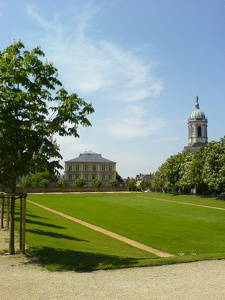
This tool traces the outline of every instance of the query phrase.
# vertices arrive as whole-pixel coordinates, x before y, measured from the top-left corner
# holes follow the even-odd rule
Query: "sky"
[[[20,39],[28,50],[40,45],[48,60],[54,62],[54,66],[58,69],[59,79],[69,93],[76,93],[87,102],[92,102],[95,113],[89,116],[93,127],[77,128],[80,138],[68,137],[57,137],[63,159],[61,163],[79,156],[79,154],[90,150],[100,154],[105,158],[117,162],[117,171],[123,178],[134,177],[139,173],[146,174],[154,172],[171,156],[183,151],[188,142],[187,120],[195,106],[195,96],[198,95],[200,108],[205,114],[208,120],[208,141],[219,141],[225,134],[225,75],[225,0],[83,0],[0,0],[0,50],[11,44],[13,39]]]

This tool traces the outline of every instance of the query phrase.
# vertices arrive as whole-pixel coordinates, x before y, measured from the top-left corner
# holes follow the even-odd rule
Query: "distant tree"
[[[60,187],[67,187],[68,185],[68,181],[65,179],[59,179],[57,182],[57,186]]]
[[[112,180],[108,180],[110,181],[108,182],[111,187],[117,187],[119,183],[117,179],[110,179]]]
[[[184,187],[184,182],[182,182],[182,178],[186,168],[188,167],[188,164],[191,159],[190,155],[187,151],[180,153],[176,155],[171,156],[167,159],[165,163],[161,165],[159,169],[155,172],[153,180],[153,188],[157,190],[164,190],[171,191],[175,193],[183,189]]]
[[[80,177],[76,179],[75,182],[75,186],[78,187],[82,187],[86,185],[86,183],[85,179],[84,179]]]
[[[203,173],[203,167],[205,163],[205,159],[204,155],[205,147],[202,147],[194,153],[190,154],[190,158],[186,163],[184,166],[184,169],[180,183],[184,190],[186,190],[190,191],[191,188],[196,188],[197,191],[204,194],[207,190],[207,186],[204,182]]]
[[[49,172],[45,171],[46,172],[40,172],[36,174],[32,177],[32,182],[33,186],[37,187],[42,186],[42,188],[44,183],[46,185],[48,181],[48,186],[52,180],[52,178],[53,178]]]
[[[92,180],[92,183],[93,187],[99,188],[102,184],[102,181],[97,178],[96,178]]]
[[[148,187],[150,189],[152,185],[150,180],[148,179],[143,179],[142,181],[141,179],[140,186],[142,191],[146,190]]]
[[[126,183],[129,188],[130,190],[131,188],[131,191],[135,189],[136,187],[136,180],[134,178],[130,178],[128,177],[126,181]]]
[[[207,184],[208,188],[211,192],[222,193],[220,192],[225,192],[225,137],[221,138],[219,142],[212,142],[208,143],[204,150],[205,164],[204,162],[203,170],[202,174],[204,183]]]
[[[32,187],[33,183],[32,179],[32,175],[30,175],[26,176],[21,182],[21,186],[24,188],[27,188]]]
[[[153,178],[152,187],[155,191],[161,191],[167,189],[169,184],[167,178],[166,172],[167,168],[167,162],[166,162],[162,164],[155,173]]]
[[[51,181],[47,179],[43,179],[39,182],[39,186],[42,187],[47,188],[49,185]]]

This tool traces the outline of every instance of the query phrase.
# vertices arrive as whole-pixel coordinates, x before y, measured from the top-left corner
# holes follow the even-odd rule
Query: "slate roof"
[[[101,154],[96,153],[92,151],[85,151],[85,152],[80,154],[79,157],[66,161],[66,163],[71,163],[75,162],[82,163],[116,163],[112,161],[105,158],[101,156]]]

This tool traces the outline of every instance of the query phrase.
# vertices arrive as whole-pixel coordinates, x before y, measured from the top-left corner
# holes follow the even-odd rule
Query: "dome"
[[[198,100],[198,96],[196,96],[196,99],[195,110],[191,113],[189,118],[192,119],[205,119],[205,115],[203,111],[201,109],[200,111]]]
[[[196,109],[190,114],[190,118],[193,119],[205,119],[205,115],[203,111],[199,109]]]

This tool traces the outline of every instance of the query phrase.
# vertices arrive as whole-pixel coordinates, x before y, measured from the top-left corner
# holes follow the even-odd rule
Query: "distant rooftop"
[[[78,162],[89,163],[93,163],[91,162],[98,163],[116,163],[101,156],[103,155],[96,153],[92,151],[85,151],[85,152],[80,154],[79,157],[66,161],[66,163]]]

